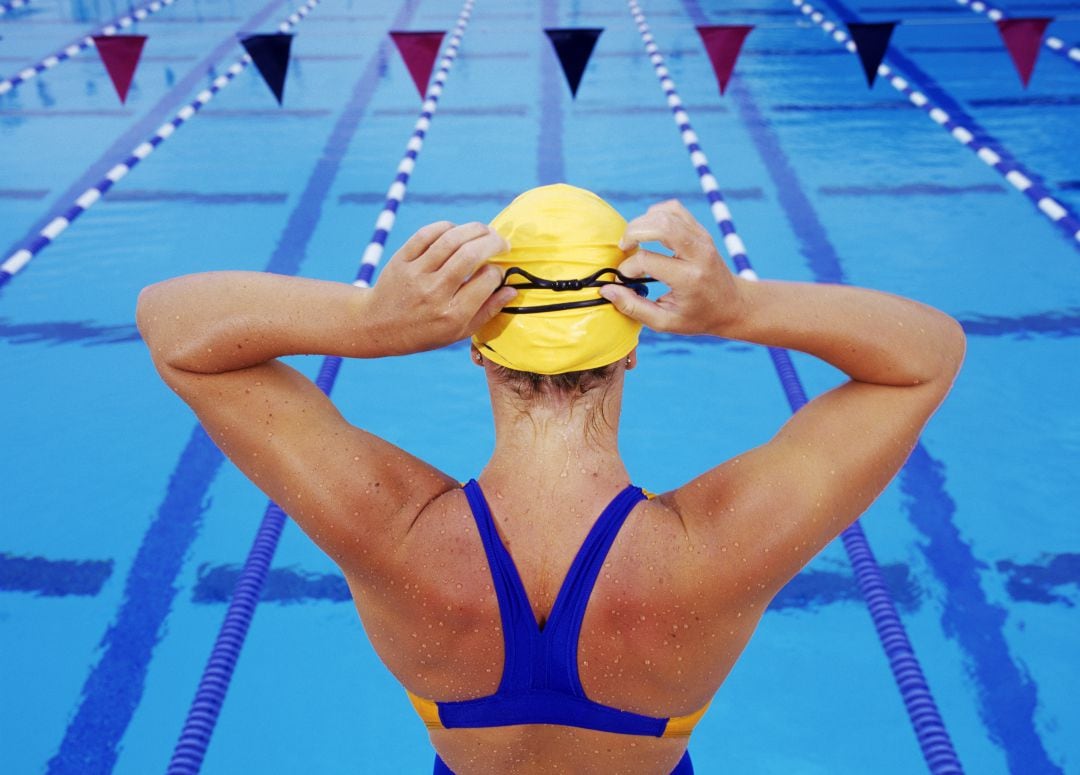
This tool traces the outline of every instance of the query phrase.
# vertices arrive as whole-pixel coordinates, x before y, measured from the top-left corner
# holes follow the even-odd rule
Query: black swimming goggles
[[[601,269],[581,279],[558,280],[549,280],[538,277],[519,267],[510,267],[505,271],[501,287],[507,286],[522,290],[578,291],[587,288],[597,288],[609,284],[621,284],[630,288],[640,296],[645,297],[649,294],[645,283],[656,282],[656,278],[630,278],[613,268]],[[501,312],[512,314],[526,314],[598,306],[612,303],[603,297],[584,300],[524,307],[520,306],[512,306],[503,307]],[[510,282],[512,275],[523,277],[524,281]],[[600,279],[607,276],[615,279]]]

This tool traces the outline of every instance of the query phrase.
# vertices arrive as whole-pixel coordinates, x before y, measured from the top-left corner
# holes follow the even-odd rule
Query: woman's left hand
[[[496,315],[517,293],[512,287],[501,287],[503,273],[494,265],[484,265],[491,257],[509,251],[509,245],[498,233],[481,223],[452,224],[446,220],[422,227],[393,255],[371,290],[363,326],[377,338],[382,355],[404,354],[439,348],[470,335]]]

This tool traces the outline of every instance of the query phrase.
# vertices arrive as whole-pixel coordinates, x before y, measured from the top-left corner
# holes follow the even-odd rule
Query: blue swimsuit
[[[684,717],[656,718],[614,708],[586,698],[577,667],[578,640],[588,601],[606,556],[629,512],[646,497],[640,488],[629,486],[617,495],[596,520],[572,564],[544,627],[539,627],[514,562],[499,537],[487,503],[477,481],[471,480],[464,487],[488,560],[499,605],[504,641],[504,664],[501,682],[494,695],[462,701],[436,702],[408,693],[414,707],[429,728],[471,728],[529,724],[555,724],[617,733],[664,737],[688,736],[708,706]],[[687,753],[671,775],[689,775],[694,771]],[[437,756],[434,773],[453,774]]]

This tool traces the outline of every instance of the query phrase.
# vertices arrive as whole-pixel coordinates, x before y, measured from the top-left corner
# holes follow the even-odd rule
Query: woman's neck
[[[608,490],[627,485],[629,478],[618,451],[618,426],[622,387],[620,378],[619,384],[571,399],[547,397],[526,404],[503,388],[494,385],[491,392],[496,435],[495,450],[483,473],[484,479],[500,487],[513,485],[515,489],[526,488],[530,492]]]

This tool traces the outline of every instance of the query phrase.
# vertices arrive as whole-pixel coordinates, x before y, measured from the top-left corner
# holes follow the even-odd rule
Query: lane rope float
[[[933,775],[961,775],[963,770],[885,581],[884,576],[858,519],[840,535],[853,569],[857,583],[866,601],[876,631],[884,649],[895,681],[899,689],[925,760]],[[754,282],[759,279],[747,256],[745,245],[737,232],[729,210],[684,106],[645,18],[636,0],[628,0],[628,5],[695,170],[713,216],[722,235],[725,248],[740,277]],[[788,352],[784,349],[768,347],[769,353],[793,413],[807,403],[807,395]]]
[[[251,622],[287,517],[279,506],[271,501],[268,505],[232,594],[227,611],[201,678],[167,770],[168,775],[194,775],[199,772]],[[466,0],[439,64],[434,80],[429,89],[393,181],[389,187],[382,210],[376,219],[374,233],[365,249],[354,285],[365,288],[370,286],[374,271],[384,251],[386,239],[396,219],[396,215],[450,70],[454,62],[475,1]],[[325,357],[314,383],[328,396],[331,392],[342,363],[341,357]]]

